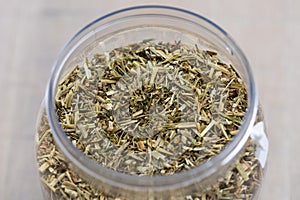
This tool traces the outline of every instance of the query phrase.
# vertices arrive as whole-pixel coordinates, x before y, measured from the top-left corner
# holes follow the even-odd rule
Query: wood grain
[[[41,196],[34,158],[34,139],[35,125],[39,108],[43,98],[47,81],[50,76],[51,67],[59,51],[71,36],[89,22],[102,15],[117,9],[132,5],[145,4],[161,4],[161,1],[117,0],[113,1],[95,0],[84,1],[34,0],[21,1],[17,0],[4,1],[0,0],[0,89],[1,93],[0,104],[0,199],[17,200],[22,199],[39,200]],[[200,1],[192,1],[166,0],[163,4],[176,6],[188,9],[203,15],[212,20],[229,32],[245,52],[251,64],[260,94],[260,100],[263,106],[267,122],[270,142],[270,154],[264,188],[261,192],[261,200],[273,200],[300,199],[300,164],[299,153],[300,149],[299,118],[299,102],[300,68],[299,64],[300,30],[300,2],[296,0],[283,1],[277,0],[254,0]]]

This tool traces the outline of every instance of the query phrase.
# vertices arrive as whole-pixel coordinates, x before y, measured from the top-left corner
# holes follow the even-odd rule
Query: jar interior
[[[139,43],[146,40],[152,40],[155,42],[171,43],[178,42],[194,47],[211,52],[217,52],[219,59],[223,62],[233,66],[243,81],[247,91],[251,91],[251,80],[249,80],[249,70],[245,64],[245,59],[238,48],[232,42],[227,34],[214,27],[207,27],[206,25],[184,18],[162,14],[138,14],[112,20],[95,25],[88,26],[73,39],[66,48],[64,53],[58,62],[59,69],[57,72],[53,90],[54,95],[58,93],[57,87],[72,70],[77,66],[84,66],[89,61],[93,60],[94,56],[100,53],[105,55],[117,48]],[[202,169],[206,168],[212,174],[221,169],[210,164],[205,165]],[[84,132],[81,128],[87,125],[83,123],[76,127],[77,131]],[[149,184],[149,180],[140,180],[139,185],[145,185]],[[174,180],[170,181],[160,179],[161,183],[167,185],[171,182],[174,183]],[[253,104],[251,98],[252,92],[249,92],[248,100],[248,104]],[[111,171],[103,171],[101,175],[107,176],[106,180],[111,179],[106,173]],[[164,76],[171,71],[163,70],[160,75]],[[251,117],[253,113],[246,113],[245,117]],[[249,123],[242,126],[245,132]],[[130,76],[123,81],[130,81],[130,78],[136,79]],[[146,72],[151,76],[152,70]],[[126,178],[126,176],[122,177],[131,184]],[[246,143],[247,137],[245,137],[244,143]],[[198,179],[204,178],[198,175]],[[151,180],[151,186],[155,181]],[[164,188],[157,185],[161,190]],[[97,79],[95,85],[100,81]],[[224,170],[228,167],[224,165]],[[132,178],[132,183],[136,181]],[[191,113],[195,112],[192,108]],[[117,146],[119,149],[124,147]],[[57,137],[66,137],[61,135]],[[192,175],[188,175],[190,178]]]

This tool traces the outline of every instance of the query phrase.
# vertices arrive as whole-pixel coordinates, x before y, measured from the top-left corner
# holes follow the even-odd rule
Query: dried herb
[[[76,147],[99,164],[117,171],[134,175],[169,175],[198,166],[220,152],[236,135],[241,124],[247,108],[247,94],[244,84],[232,66],[223,62],[218,56],[217,52],[201,50],[196,46],[193,47],[180,42],[166,43],[147,40],[142,42],[115,49],[108,53],[98,53],[87,59],[82,66],[76,66],[59,84],[55,100],[59,120],[68,137]],[[79,183],[75,183],[73,179],[76,175],[68,169],[63,157],[56,149],[49,129],[45,131],[40,131],[38,158],[42,180],[53,193],[64,197],[86,199],[103,196],[78,177]],[[191,195],[185,199],[226,199],[230,198],[245,199],[250,199],[260,179],[261,169],[253,153],[253,145],[249,144],[244,156],[236,165],[235,169],[229,172],[226,177],[205,194]],[[46,130],[45,121],[41,127]],[[68,183],[64,184],[65,179]]]
[[[61,154],[55,145],[46,115],[42,114],[41,123],[38,132],[37,145],[37,159],[43,187],[49,199],[53,200],[60,199],[83,199],[88,200],[92,199],[109,200],[122,200],[119,198],[113,197],[96,190],[95,188],[83,179],[71,169],[63,154]],[[246,148],[240,160],[235,163],[235,167],[227,172],[222,179],[205,192],[201,193],[196,193],[183,197],[172,199],[197,200],[206,200],[229,199],[253,199],[254,195],[256,194],[261,182],[263,171],[254,153],[255,151],[255,147],[250,139]]]
[[[77,66],[59,85],[56,100],[58,116],[63,127],[75,146],[85,152],[87,156],[93,159],[100,164],[120,172],[139,175],[170,174],[199,165],[220,152],[236,133],[243,119],[247,106],[247,96],[243,82],[231,66],[221,62],[216,52],[199,50],[197,46],[193,47],[178,42],[174,43],[157,43],[148,41],[115,49],[108,54],[97,54],[81,66]]]

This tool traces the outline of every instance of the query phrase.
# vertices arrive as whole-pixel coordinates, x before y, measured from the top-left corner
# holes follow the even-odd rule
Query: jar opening
[[[179,188],[184,188],[199,182],[209,184],[209,177],[218,175],[221,171],[226,170],[237,157],[245,145],[250,134],[249,129],[253,126],[257,110],[257,96],[251,71],[245,56],[228,34],[212,22],[197,14],[177,8],[161,6],[142,6],[120,10],[100,18],[87,26],[74,36],[61,52],[55,64],[46,95],[46,108],[49,121],[56,143],[62,152],[78,170],[83,172],[91,181],[97,184],[105,183],[124,191],[129,191],[149,193],[149,191],[160,192],[172,192]],[[248,99],[246,112],[238,132],[223,150],[209,160],[198,166],[172,175],[156,176],[135,176],[104,167],[97,164],[72,144],[71,140],[67,137],[57,117],[57,105],[55,101],[57,93],[57,88],[62,79],[69,70],[68,65],[73,67],[82,62],[87,79],[93,75],[88,67],[88,63],[94,62],[99,64],[101,60],[107,61],[104,53],[95,57],[95,51],[103,51],[116,48],[121,44],[127,45],[132,41],[141,41],[149,38],[153,35],[158,41],[170,38],[192,44],[196,43],[221,52],[225,60],[228,56],[230,62],[238,63],[238,72],[246,86]],[[196,107],[188,104],[186,96],[180,91],[184,90],[186,94],[192,93],[181,80],[177,80],[179,72],[172,68],[164,68],[158,64],[153,67],[153,63],[144,63],[142,70],[130,69],[126,75],[119,79],[111,90],[105,91],[111,98],[111,102],[103,101],[104,109],[109,111],[111,106],[116,106],[120,102],[130,102],[123,109],[115,108],[112,113],[122,130],[126,129],[129,138],[139,138],[135,141],[137,149],[148,152],[148,142],[140,142],[156,136],[166,128],[168,119],[172,116],[173,110],[180,105],[185,108],[177,109],[182,112],[189,113],[184,117],[178,117],[173,133],[186,137],[187,133],[183,131],[182,126],[194,127],[196,123],[189,123],[199,117],[195,113]],[[169,150],[170,156],[163,159],[171,158],[182,155],[181,149]],[[164,56],[165,52],[158,49],[149,49],[150,52]],[[91,91],[95,90],[94,85],[99,86],[99,79],[96,83],[92,82],[85,87],[91,87]],[[152,26],[145,26],[149,22],[144,20],[148,17],[157,19],[151,21]],[[120,138],[110,138],[110,144],[116,143],[120,142]],[[112,84],[106,77],[102,76],[101,83]],[[152,94],[151,98],[145,99],[137,99],[148,93]],[[77,125],[83,135],[86,124]],[[126,151],[127,145],[126,141],[115,153],[121,148]],[[113,121],[106,128],[114,130]],[[149,105],[145,111],[139,105]],[[215,122],[209,121],[207,126],[213,126]],[[124,29],[131,25],[139,28]],[[215,52],[207,51],[207,57]],[[147,118],[142,120],[141,116],[146,114]],[[176,23],[181,26],[175,31]],[[91,118],[99,116],[101,110],[99,107],[99,113]],[[123,114],[124,109],[129,115]],[[206,38],[206,40],[199,40],[199,38]],[[161,115],[162,111],[168,114]],[[167,101],[169,108],[165,107]],[[82,50],[87,52],[81,54]],[[86,61],[87,57],[91,61]],[[212,90],[210,94],[216,92]],[[134,136],[129,134],[134,132]],[[156,156],[160,156],[159,152]]]

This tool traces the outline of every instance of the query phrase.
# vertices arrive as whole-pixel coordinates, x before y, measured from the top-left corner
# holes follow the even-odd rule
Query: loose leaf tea
[[[95,54],[89,61],[87,57],[83,66],[76,66],[63,80],[58,87],[56,98],[57,114],[64,130],[75,146],[98,163],[104,166],[124,173],[140,175],[171,174],[197,166],[220,152],[236,133],[243,119],[247,106],[247,97],[244,84],[232,67],[222,62],[217,56],[216,52],[206,51],[177,42],[173,43],[158,43],[147,41],[115,49],[108,54]]]
[[[139,43],[117,48],[107,53],[96,53],[91,57],[87,57],[82,65],[75,66],[73,70],[63,78],[57,89],[55,100],[58,118],[63,129],[73,145],[94,161],[103,166],[120,172],[138,176],[169,175],[196,167],[200,165],[219,153],[236,135],[241,124],[247,108],[247,93],[243,82],[233,67],[220,59],[215,51],[202,50],[195,46],[190,46],[180,42],[168,43],[147,40]],[[50,190],[51,194],[73,199],[91,199],[95,198],[110,199],[95,190],[87,183],[70,170],[63,157],[55,147],[49,127],[45,118],[39,130],[38,160],[40,167],[40,171],[43,175],[42,180]],[[233,170],[227,173],[225,178],[214,186],[207,193],[190,195],[185,199],[250,199],[261,178],[261,167],[255,157],[253,145],[250,140],[246,151]]]
[[[88,200],[92,199],[109,200],[124,200],[124,199],[113,197],[95,189],[92,185],[83,179],[71,169],[63,154],[58,150],[53,139],[45,112],[42,116],[39,128],[37,141],[38,145],[37,157],[42,183],[48,198],[52,200],[61,199]],[[232,170],[227,171],[223,178],[205,192],[191,194],[185,197],[171,198],[169,199],[196,200],[206,200],[229,199],[252,199],[256,193],[260,185],[263,173],[260,164],[255,156],[255,147],[250,139],[245,150],[245,151],[240,159],[235,164]]]

